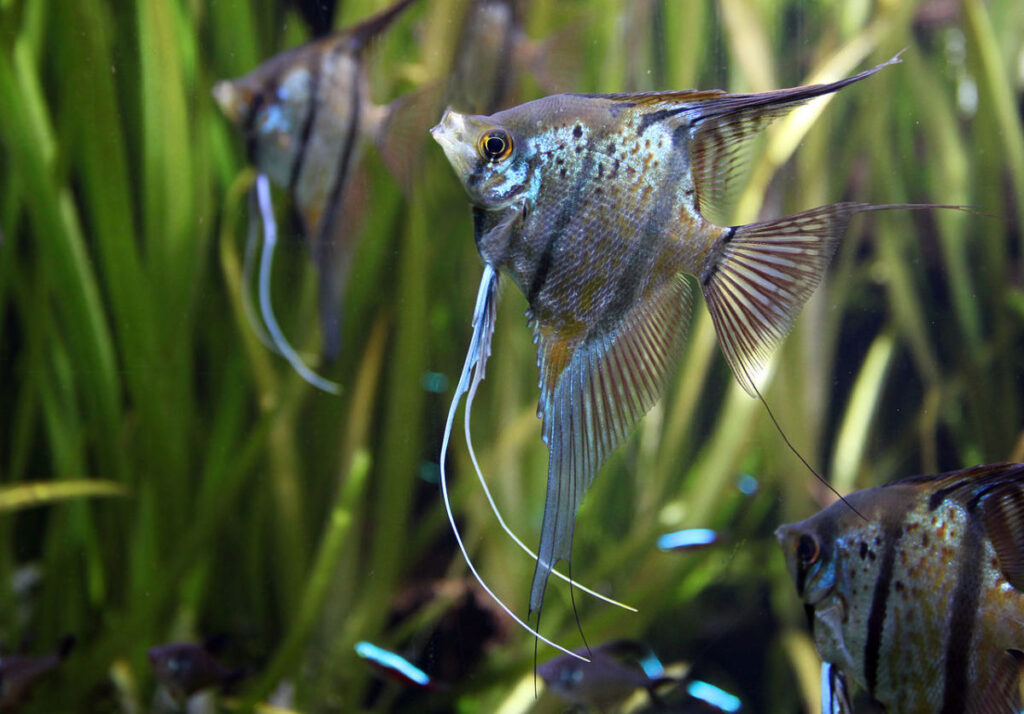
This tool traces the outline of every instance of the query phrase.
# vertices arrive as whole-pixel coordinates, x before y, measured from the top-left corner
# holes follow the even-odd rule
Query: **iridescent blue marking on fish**
[[[426,687],[431,684],[431,678],[423,671],[401,656],[365,641],[355,643],[354,649],[359,656],[386,670],[389,670],[417,685]]]
[[[447,390],[449,381],[447,375],[437,372],[428,371],[423,374],[421,378],[421,385],[425,391],[432,393],[442,394]]]
[[[745,495],[754,495],[759,489],[759,484],[756,478],[748,474],[744,474],[737,480],[737,488]]]
[[[670,533],[660,536],[657,541],[657,547],[664,551],[679,550],[707,546],[716,542],[717,538],[715,531],[705,528],[691,528]]]
[[[709,683],[699,680],[693,680],[687,684],[687,694],[723,711],[733,713],[741,710],[741,700],[737,697]]]
[[[650,680],[656,680],[665,676],[665,670],[660,660],[652,650],[642,657],[638,663]]]

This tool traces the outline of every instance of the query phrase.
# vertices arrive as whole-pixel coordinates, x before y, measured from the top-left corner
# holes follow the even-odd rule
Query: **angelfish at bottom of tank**
[[[549,453],[547,493],[529,610],[540,614],[549,575],[559,560],[570,561],[576,513],[599,468],[662,394],[682,354],[692,300],[690,275],[696,277],[711,314],[720,346],[737,380],[751,396],[770,358],[819,282],[850,219],[859,212],[927,206],[838,203],[751,225],[721,226],[708,219],[720,214],[745,144],[772,120],[799,105],[865,79],[897,59],[836,82],[751,94],[731,94],[718,90],[599,95],[554,95],[487,116],[464,115],[449,110],[432,130],[472,202],[475,241],[485,265],[474,314],[471,344],[449,414],[440,458],[442,492],[456,540],[467,559],[448,500],[444,455],[460,397],[467,395],[466,422],[490,352],[499,274],[507,275],[525,294],[539,353],[542,431]]]
[[[815,645],[823,661],[841,669],[892,714],[915,712],[985,712],[1005,714],[1021,712],[1021,664],[1024,654],[1024,464],[994,464],[931,476],[918,476],[847,495],[847,500],[864,518],[839,501],[799,524],[782,525],[776,532],[811,626]]]

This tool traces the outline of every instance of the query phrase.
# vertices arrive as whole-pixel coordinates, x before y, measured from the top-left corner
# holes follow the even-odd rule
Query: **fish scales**
[[[613,126],[586,127],[580,122],[544,137],[539,144],[553,147],[548,150],[539,147],[538,167],[545,189],[537,198],[536,207],[524,218],[521,230],[528,248],[505,256],[510,265],[509,273],[526,294],[536,320],[557,330],[568,330],[571,336],[597,329],[606,333],[616,326],[635,302],[674,277],[677,271],[671,261],[661,260],[660,272],[654,271],[656,259],[666,250],[676,248],[671,239],[669,214],[678,213],[678,197],[674,188],[686,168],[685,153],[676,151],[661,161],[653,148],[637,152]]]
[[[728,197],[744,144],[773,119],[804,102],[857,82],[899,59],[895,59],[834,83],[748,94],[698,90],[604,95],[554,95],[483,117],[449,110],[432,130],[473,204],[475,241],[487,268],[481,285],[470,352],[451,407],[447,435],[462,393],[474,394],[490,350],[498,275],[507,275],[525,294],[537,344],[541,393],[538,408],[549,453],[548,486],[529,610],[539,612],[551,569],[560,560],[570,561],[575,515],[600,466],[663,393],[682,352],[690,315],[692,275],[696,278],[708,306],[725,357],[740,384],[751,395],[772,354],[823,275],[850,218],[858,212],[907,206],[840,203],[746,226],[721,226],[709,219]]]
[[[892,714],[908,712],[1019,712],[1019,663],[1007,651],[1024,649],[1024,593],[1007,579],[1019,576],[1019,553],[1008,546],[998,552],[990,534],[1021,529],[1021,488],[1024,484],[1024,466],[1014,464],[985,467],[927,478],[915,478],[846,496],[849,502],[866,520],[839,501],[805,522],[783,526],[777,531],[800,595],[813,610],[812,631],[820,657],[847,672]],[[991,509],[1009,500],[1014,518],[1007,518]],[[801,546],[812,558],[804,563],[799,554]]]

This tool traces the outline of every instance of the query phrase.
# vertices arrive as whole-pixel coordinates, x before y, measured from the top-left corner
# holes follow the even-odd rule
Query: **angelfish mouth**
[[[430,133],[433,139],[445,149],[454,148],[458,142],[459,136],[463,131],[465,127],[465,123],[463,115],[456,112],[453,112],[451,108],[447,108],[438,124],[430,129]]]

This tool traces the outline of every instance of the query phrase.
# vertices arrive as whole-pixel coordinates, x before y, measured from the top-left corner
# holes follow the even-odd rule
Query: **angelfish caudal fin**
[[[895,204],[877,205],[847,202],[824,206],[777,219],[728,229],[714,246],[699,278],[723,353],[740,385],[753,397],[756,393],[755,387],[775,349],[791,328],[799,311],[819,284],[851,217],[856,213],[876,210],[949,208],[967,211],[959,206],[928,204]]]

